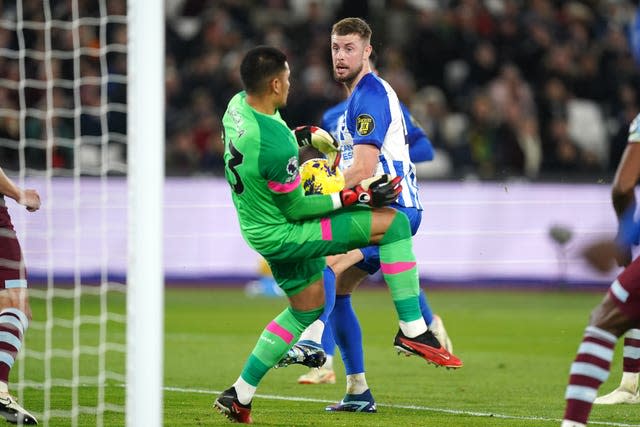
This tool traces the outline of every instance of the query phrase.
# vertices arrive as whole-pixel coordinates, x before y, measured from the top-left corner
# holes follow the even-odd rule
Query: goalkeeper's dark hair
[[[283,52],[276,48],[268,46],[258,46],[248,51],[243,58],[240,68],[241,79],[246,92],[250,94],[258,94],[265,91],[270,80],[286,69],[285,65],[287,58]]]

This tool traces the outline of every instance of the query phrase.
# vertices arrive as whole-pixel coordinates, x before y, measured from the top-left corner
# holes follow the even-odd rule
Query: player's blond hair
[[[368,43],[371,39],[372,31],[370,27],[367,22],[360,18],[354,17],[349,17],[341,20],[334,24],[332,28],[332,35],[345,36],[345,35],[356,34],[360,36],[364,40]]]

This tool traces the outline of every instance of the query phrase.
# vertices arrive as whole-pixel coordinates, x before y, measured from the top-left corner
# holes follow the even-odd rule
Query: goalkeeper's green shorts
[[[323,270],[326,264],[325,256],[345,253],[350,250],[370,245],[372,212],[370,208],[363,206],[357,206],[335,212],[326,217],[299,222],[292,227],[291,231],[280,243],[277,249],[268,253],[261,253],[270,265],[274,278],[278,284],[288,296],[293,296],[321,278]]]

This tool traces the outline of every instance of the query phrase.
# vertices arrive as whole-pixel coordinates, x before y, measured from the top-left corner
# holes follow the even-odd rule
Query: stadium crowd
[[[637,5],[631,1],[474,0],[271,0],[260,2],[248,0],[175,0],[166,2],[166,150],[168,175],[223,174],[220,119],[231,96],[241,88],[238,69],[242,54],[253,45],[268,44],[286,51],[292,71],[289,104],[281,113],[290,126],[319,122],[323,110],[343,99],[344,91],[332,78],[328,42],[332,22],[344,16],[361,16],[374,27],[373,45],[379,56],[378,69],[424,128],[436,150],[436,160],[419,168],[420,177],[456,179],[609,180],[625,147],[629,123],[640,110],[640,72],[630,53],[627,31]],[[15,121],[0,113],[0,155],[8,157],[12,148],[6,142],[16,139]],[[80,125],[82,136],[103,133],[105,124],[98,128],[99,115],[84,114]],[[126,133],[124,113],[115,110],[108,117],[109,136]],[[113,48],[108,56],[109,73],[124,73],[124,54]],[[127,102],[123,85],[116,82],[108,85],[107,99],[116,105]],[[0,48],[15,50],[19,46],[15,34],[0,25]],[[73,166],[73,145],[60,148],[55,160],[61,169]],[[18,71],[7,57],[0,60],[0,77],[14,80]],[[107,39],[110,43],[125,43],[121,24],[108,26]],[[82,92],[82,105],[100,101],[100,89],[87,86]],[[83,26],[87,45],[99,44],[99,27]],[[35,119],[30,122],[28,138],[41,139],[47,130]],[[57,90],[54,104],[73,104],[73,90]],[[0,84],[0,97],[18,109],[15,92]],[[55,11],[57,19],[71,18],[70,2],[59,2]],[[99,61],[85,58],[81,73],[99,73]],[[73,135],[73,119],[60,119],[58,134]],[[110,12],[124,15],[125,0],[108,1]],[[97,2],[79,1],[90,17],[98,13]],[[31,72],[33,79],[46,79],[43,60]],[[38,20],[39,6],[24,9],[25,19]],[[43,93],[33,90],[28,103],[42,102]],[[4,2],[3,16],[11,16],[9,2]],[[33,36],[26,41],[37,45],[40,39]],[[59,34],[61,49],[68,39]],[[109,137],[110,145],[123,142]],[[37,149],[28,156],[37,158]],[[63,60],[60,73],[66,72]]]

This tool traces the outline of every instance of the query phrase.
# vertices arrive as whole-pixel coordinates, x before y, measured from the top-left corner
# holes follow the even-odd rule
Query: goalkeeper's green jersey
[[[265,256],[275,253],[286,243],[304,243],[291,241],[296,234],[291,232],[294,225],[301,220],[323,216],[337,208],[335,199],[328,195],[305,196],[301,186],[298,168],[298,148],[295,137],[276,110],[271,116],[258,112],[247,103],[245,91],[235,95],[229,103],[223,118],[225,175],[231,187],[233,201],[237,211],[242,234],[249,245]]]

